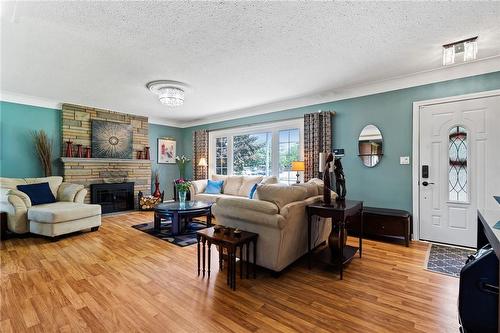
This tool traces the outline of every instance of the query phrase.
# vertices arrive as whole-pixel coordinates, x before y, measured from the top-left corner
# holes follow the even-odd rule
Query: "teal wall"
[[[53,154],[53,175],[60,175],[62,172],[62,167],[59,161],[60,154],[61,140],[60,130],[61,128],[60,110],[38,107],[0,101],[0,176],[5,177],[23,178],[26,177],[40,177],[44,175],[34,147],[30,133],[33,130],[39,130],[43,129],[54,141]]]
[[[203,129],[213,130],[300,117],[307,113],[323,110],[333,110],[337,112],[334,118],[333,135],[334,148],[345,148],[346,155],[342,160],[346,177],[348,198],[363,200],[366,206],[371,206],[412,210],[411,177],[411,165],[399,165],[399,156],[412,156],[412,102],[417,101],[496,89],[500,89],[500,71],[482,75],[365,96],[270,113],[262,115],[242,118],[183,129],[184,154],[192,157],[192,134],[194,130]],[[379,165],[373,168],[368,168],[363,166],[357,155],[357,139],[362,128],[369,123],[379,126],[384,140],[384,155]]]
[[[182,142],[182,129],[178,128],[154,124],[149,124],[149,139],[151,152],[152,168],[153,170],[157,169],[159,172],[160,190],[165,192],[165,199],[173,198],[173,180],[179,177],[179,171],[176,164],[157,164],[157,139],[163,137],[175,138],[177,142],[176,150],[176,155],[182,155],[184,146]],[[152,184],[152,189],[154,192],[154,184]],[[190,165],[186,168],[189,169]]]

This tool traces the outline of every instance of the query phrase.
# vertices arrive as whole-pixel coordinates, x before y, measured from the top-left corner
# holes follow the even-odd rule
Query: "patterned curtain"
[[[305,166],[304,181],[307,181],[312,178],[318,177],[319,167],[319,153],[322,152],[328,153],[332,151],[332,117],[335,113],[327,111],[328,112],[317,112],[304,115],[304,162]]]
[[[208,147],[209,135],[207,130],[200,130],[193,133],[193,158],[192,162],[193,168],[193,176],[194,180],[204,179],[208,179],[208,166],[197,166],[201,158],[205,158],[208,164]]]

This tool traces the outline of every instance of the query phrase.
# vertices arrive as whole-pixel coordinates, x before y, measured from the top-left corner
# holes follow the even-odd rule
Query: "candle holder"
[[[73,145],[72,147],[73,142],[71,140],[67,140],[69,141],[66,141],[66,146],[67,144],[66,149],[65,156],[68,157],[73,157]]]

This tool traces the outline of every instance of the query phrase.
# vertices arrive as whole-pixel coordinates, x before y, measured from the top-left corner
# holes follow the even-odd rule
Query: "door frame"
[[[420,240],[420,217],[419,213],[420,205],[419,187],[420,171],[419,164],[420,166],[420,130],[419,132],[420,124],[420,111],[422,107],[453,102],[489,97],[500,96],[500,89],[492,90],[475,93],[466,94],[426,100],[417,101],[413,102],[413,107],[412,116],[413,120],[412,133],[412,199],[413,221],[413,240]]]

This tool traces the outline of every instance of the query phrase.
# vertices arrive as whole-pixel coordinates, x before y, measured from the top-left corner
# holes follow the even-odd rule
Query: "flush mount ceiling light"
[[[454,64],[456,60],[458,55],[463,54],[463,62],[471,61],[476,59],[477,55],[477,42],[478,36],[471,38],[467,39],[456,42],[443,45],[443,66]]]
[[[161,103],[170,107],[175,107],[182,106],[184,102],[185,91],[187,87],[187,85],[181,82],[176,81],[164,80],[155,81],[149,82],[146,86],[150,91],[157,95]]]

